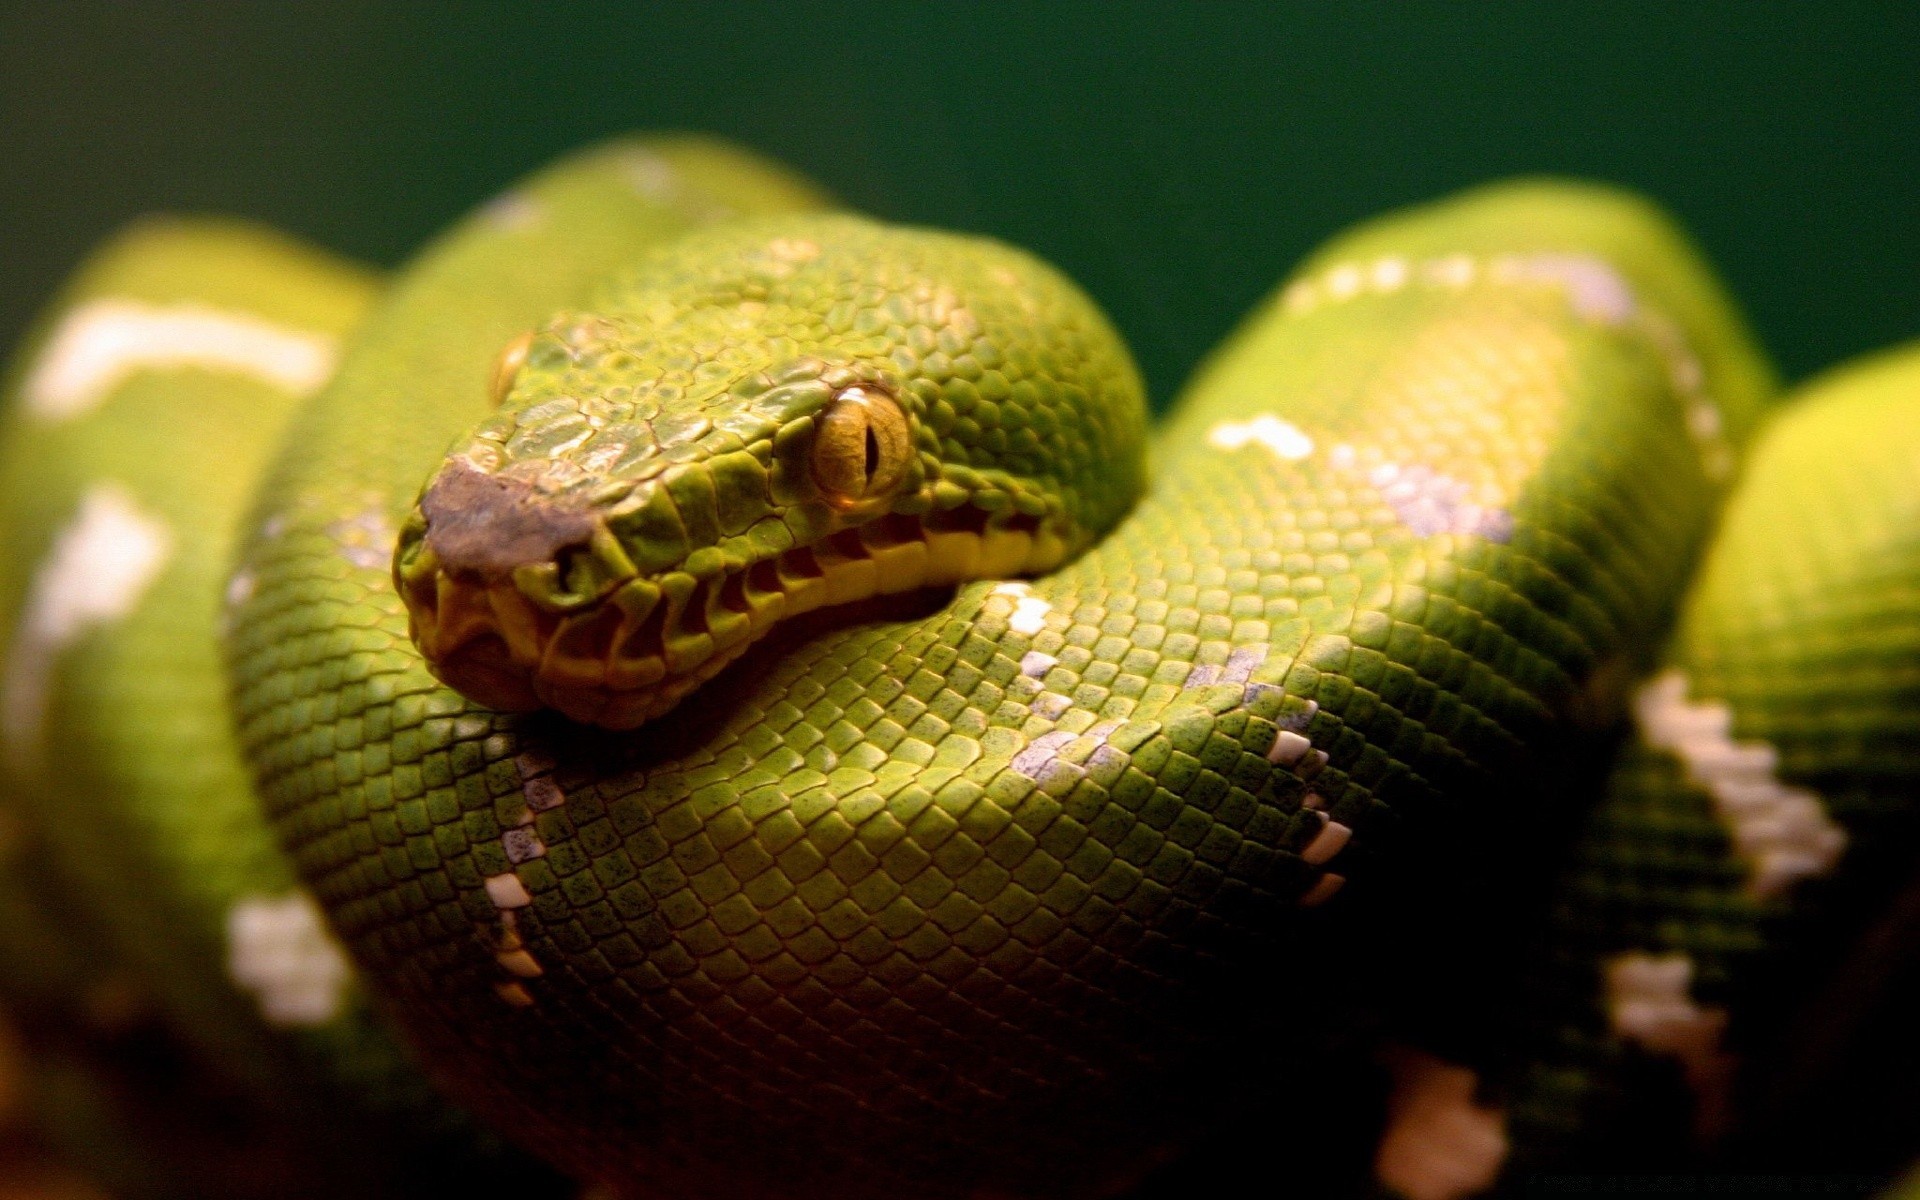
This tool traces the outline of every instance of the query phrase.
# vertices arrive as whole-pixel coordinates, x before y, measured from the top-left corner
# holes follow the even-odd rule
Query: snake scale
[[[6,800],[0,985],[69,1128],[116,1130],[121,1185],[144,1194],[568,1194],[527,1152],[614,1195],[1098,1195],[1165,1183],[1210,1154],[1252,1163],[1307,1195],[1374,1188],[1420,1200],[1522,1185],[1529,1171],[1694,1162],[1702,1144],[1754,1155],[1808,1106],[1757,1068],[1850,961],[1846,942],[1904,887],[1916,752],[1916,359],[1890,358],[1818,385],[1765,428],[1773,375],[1708,269],[1657,211],[1618,191],[1550,180],[1500,184],[1358,227],[1317,252],[1211,356],[1156,428],[1128,353],[1093,302],[1047,265],[994,241],[875,224],[749,153],[697,138],[637,138],[582,152],[522,182],[436,239],[389,283],[260,229],[208,220],[147,223],[99,251],[20,353],[0,448]],[[225,1176],[180,1159],[181,1128],[229,1140]],[[1914,1147],[1892,1123],[1848,1160],[1891,1171]]]

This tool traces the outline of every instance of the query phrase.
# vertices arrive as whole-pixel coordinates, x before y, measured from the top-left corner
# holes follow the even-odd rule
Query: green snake
[[[1051,268],[1006,245],[835,213],[820,191],[737,150],[694,139],[637,139],[579,154],[516,186],[432,243],[388,285],[254,229],[186,223],[133,230],[85,270],[20,357],[0,457],[11,644],[4,709],[12,840],[6,990],[28,1029],[59,1029],[60,998],[123,977],[208,1070],[257,1102],[319,1194],[495,1184],[516,1195],[561,1188],[433,1099],[409,1059],[521,1148],[619,1195],[1097,1195],[1147,1179],[1244,1107],[1308,1108],[1384,1029],[1403,1033],[1376,1161],[1380,1185],[1417,1198],[1492,1186],[1505,1161],[1553,1163],[1565,1130],[1598,1131],[1621,1060],[1649,1050],[1691,1068],[1706,1057],[1593,1010],[1595,972],[1684,968],[1725,989],[1763,945],[1810,942],[1763,925],[1839,855],[1839,822],[1887,816],[1915,770],[1892,740],[1914,720],[1912,687],[1861,668],[1872,712],[1836,709],[1842,758],[1794,743],[1795,682],[1856,665],[1822,635],[1765,656],[1782,587],[1834,596],[1833,629],[1892,629],[1867,668],[1912,645],[1913,513],[1862,526],[1854,558],[1754,550],[1738,538],[1787,538],[1814,468],[1761,454],[1654,682],[1636,690],[1773,389],[1771,373],[1707,269],[1658,213],[1619,192],[1551,181],[1504,184],[1357,228],[1318,252],[1212,356],[1152,434],[1130,356],[1094,304]],[[1713,787],[1674,774],[1676,711],[1740,749],[1773,738],[1760,783],[1834,808],[1737,898],[1753,846],[1682,827]],[[1475,906],[1541,904],[1572,929],[1527,962],[1540,1033],[1462,1037],[1418,965],[1503,952]],[[1588,752],[1626,706],[1647,733],[1586,829],[1557,765]],[[1911,371],[1865,390],[1899,414],[1795,410],[1833,452],[1912,407]],[[1637,854],[1720,881],[1727,900],[1593,884]],[[1316,1129],[1290,1121],[1266,1168],[1314,1181]],[[1884,470],[1833,501],[1885,506],[1912,454],[1893,436]],[[1511,1132],[1434,1135],[1511,1109]],[[1862,519],[1830,510],[1797,537]]]

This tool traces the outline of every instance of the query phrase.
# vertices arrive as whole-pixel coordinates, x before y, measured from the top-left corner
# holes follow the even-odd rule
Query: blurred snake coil
[[[0,450],[0,612],[10,633],[0,691],[0,984],[50,1136],[110,1187],[141,1195],[575,1195],[831,1197],[1179,1194],[1219,1162],[1260,1171],[1274,1194],[1456,1197],[1521,1189],[1539,1172],[1746,1166],[1895,1172],[1920,1150],[1920,1103],[1851,1094],[1920,936],[1913,814],[1920,763],[1920,353],[1894,353],[1816,383],[1775,414],[1773,373],[1707,267],[1651,205],[1610,188],[1547,179],[1498,184],[1360,226],[1311,256],[1206,362],[1155,427],[1127,349],[1089,298],[1050,267],[997,241],[875,224],[777,166],[710,139],[648,136],[588,149],[522,182],[442,234],[390,280],[240,221],[151,219],[101,248],[30,335],[10,373]]]

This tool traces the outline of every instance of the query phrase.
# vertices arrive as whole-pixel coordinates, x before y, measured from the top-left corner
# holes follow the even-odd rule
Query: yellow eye
[[[494,365],[489,384],[489,393],[492,405],[496,407],[503,403],[510,392],[520,370],[524,364],[535,335],[532,330],[517,337],[504,348]]]
[[[812,473],[829,503],[844,510],[889,497],[904,477],[912,454],[908,417],[894,398],[878,388],[854,386],[842,390],[821,410],[812,449]]]

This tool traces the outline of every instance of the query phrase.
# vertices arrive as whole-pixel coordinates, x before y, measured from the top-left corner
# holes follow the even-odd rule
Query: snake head
[[[1125,513],[1142,485],[1145,408],[1137,374],[1090,301],[1049,267],[996,242],[879,226],[850,216],[756,221],[689,237],[656,254],[581,313],[566,314],[504,350],[494,383],[499,408],[458,444],[426,485],[402,531],[393,566],[416,644],[440,679],[477,702],[510,711],[546,707],[606,728],[630,728],[666,712],[784,618],[873,596],[1051,569],[1076,553]]]

